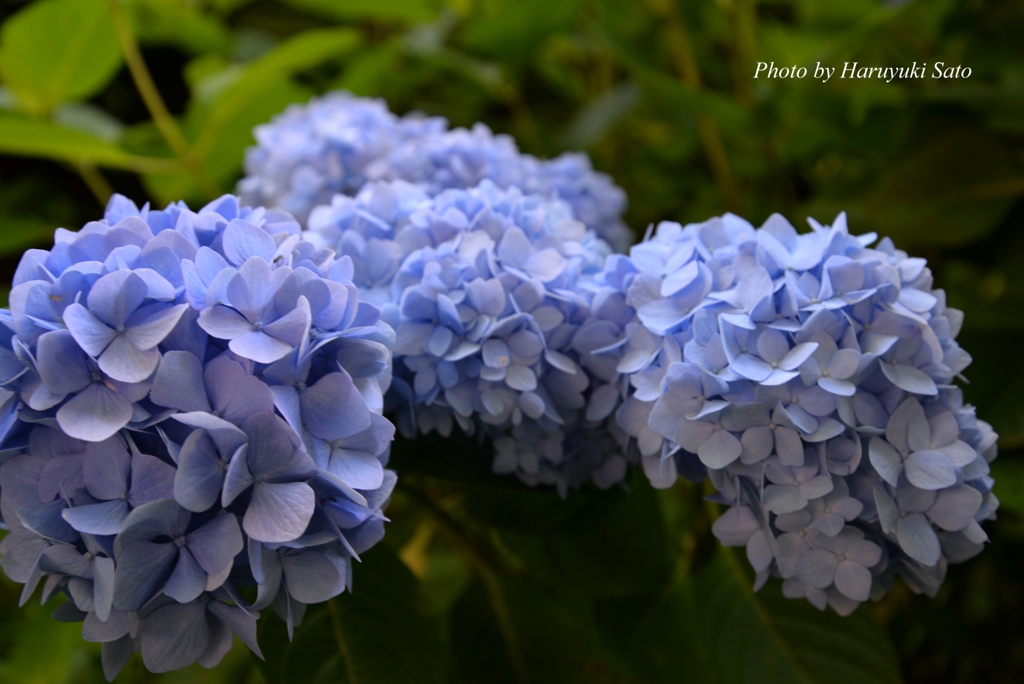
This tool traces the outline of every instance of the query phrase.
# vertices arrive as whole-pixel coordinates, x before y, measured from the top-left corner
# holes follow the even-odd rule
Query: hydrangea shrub
[[[948,307],[924,260],[910,257],[884,238],[850,235],[842,213],[830,227],[811,221],[812,231],[801,235],[781,216],[774,215],[759,229],[730,214],[698,224],[663,223],[627,256],[609,256],[599,286],[622,297],[633,313],[620,346],[618,369],[627,384],[615,413],[619,425],[631,437],[652,485],[669,488],[680,475],[699,480],[709,476],[718,493],[712,498],[730,507],[712,528],[724,545],[744,546],[761,586],[770,575],[782,577],[784,593],[847,614],[870,597],[881,597],[899,572],[914,591],[935,595],[949,565],[979,554],[987,537],[979,523],[992,518],[998,505],[988,464],[996,457],[996,435],[964,400],[955,382],[972,359],[956,342],[964,314]]]
[[[0,509],[9,532],[0,545],[4,573],[24,585],[23,604],[41,583],[44,600],[60,591],[70,598],[54,613],[58,620],[83,622],[83,639],[103,643],[103,669],[111,680],[136,650],[153,673],[174,670],[196,662],[211,668],[223,658],[237,634],[257,655],[256,620],[261,610],[272,605],[293,630],[308,604],[324,601],[351,587],[351,561],[383,537],[382,510],[397,478],[385,468],[395,428],[380,415],[391,374],[392,329],[380,319],[380,308],[360,299],[351,261],[302,240],[298,223],[284,212],[242,207],[228,195],[195,212],[180,202],[156,212],[115,195],[102,219],[74,232],[58,228],[52,250],[28,250],[18,267],[3,323]],[[237,590],[257,586],[255,603],[246,603]]]
[[[621,218],[626,206],[625,193],[606,175],[594,171],[586,153],[567,153],[548,161],[521,153],[511,136],[493,134],[487,126],[479,122],[471,129],[449,129],[446,119],[412,114],[401,117],[392,114],[382,100],[357,97],[345,92],[333,92],[302,105],[294,105],[268,123],[254,129],[257,145],[247,151],[245,165],[247,175],[237,187],[246,204],[283,208],[304,222],[315,206],[331,203],[334,194],[355,195],[366,182],[403,180],[415,184],[431,196],[448,189],[469,189],[488,179],[502,189],[516,187],[526,194],[536,194],[569,202],[575,216],[620,252],[627,248],[633,237]]]
[[[493,472],[556,488],[561,497],[589,482],[602,490],[622,483],[630,466],[640,467],[655,488],[708,479],[726,510],[711,529],[724,545],[745,547],[759,589],[772,575],[782,578],[784,594],[845,615],[886,593],[899,573],[914,591],[935,595],[950,564],[979,554],[998,505],[989,471],[998,438],[955,386],[972,358],[955,343],[964,314],[947,306],[926,264],[873,235],[852,236],[843,215],[802,235],[776,214],[759,229],[731,214],[687,226],[665,221],[625,255],[624,194],[582,154],[538,161],[484,126],[450,130],[445,119],[392,115],[383,102],[334,92],[258,127],[239,190],[194,212],[181,202],[157,212],[115,195],[101,221],[56,233],[52,250],[29,250],[18,265],[0,336],[0,513],[9,532],[0,545],[4,573],[24,585],[23,604],[41,584],[43,597],[68,595],[53,617],[82,623],[83,639],[103,643],[103,668],[111,680],[136,650],[153,673],[220,662],[237,634],[257,655],[256,618],[271,605],[294,631],[307,607],[352,588],[351,560],[380,541],[396,474],[386,468],[396,426],[403,436],[458,430],[490,440]]]

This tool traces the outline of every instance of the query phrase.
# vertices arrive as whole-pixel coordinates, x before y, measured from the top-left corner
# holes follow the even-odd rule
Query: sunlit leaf
[[[340,2],[333,0],[285,0],[288,4],[306,11],[310,11],[337,19],[365,19],[390,22],[420,22],[434,18],[439,10],[438,3],[431,0],[347,0]]]
[[[83,131],[56,125],[45,121],[10,115],[0,115],[0,153],[41,157],[74,163],[85,161],[98,165],[127,170],[142,171],[173,170],[178,164],[170,160],[149,158],[130,154],[118,146]]]
[[[196,4],[185,0],[133,0],[126,4],[138,40],[144,44],[165,44],[176,45],[191,53],[226,52],[230,50],[233,38],[229,30],[213,16],[202,12]]]
[[[43,0],[32,4],[4,23],[0,35],[0,77],[18,96],[20,103],[33,112],[47,112],[63,101],[86,98],[101,89],[121,65],[122,58],[117,39],[105,0]]]
[[[209,156],[213,151],[217,141],[227,128],[236,122],[240,114],[257,105],[260,99],[266,96],[267,91],[280,86],[282,80],[295,73],[348,53],[360,44],[359,34],[351,29],[317,29],[305,32],[282,43],[266,54],[250,63],[234,82],[214,100],[204,118],[202,129],[196,141],[196,153],[202,158]]]

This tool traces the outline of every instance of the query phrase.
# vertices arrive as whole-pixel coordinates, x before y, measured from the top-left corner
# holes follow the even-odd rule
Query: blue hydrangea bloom
[[[228,195],[195,212],[179,202],[157,212],[115,195],[102,219],[75,232],[58,229],[53,249],[27,251],[16,272],[8,310],[0,312],[0,510],[9,532],[0,545],[0,564],[9,578],[24,584],[23,603],[42,582],[44,600],[60,591],[70,597],[54,617],[83,623],[83,638],[103,643],[103,669],[111,680],[136,650],[153,673],[174,670],[196,662],[211,668],[223,658],[236,634],[258,655],[255,621],[260,609],[273,605],[293,629],[306,604],[325,600],[351,587],[351,560],[383,538],[383,508],[397,480],[386,468],[394,427],[383,416],[383,397],[391,381],[391,348],[396,337],[377,306],[359,298],[353,261],[303,240],[298,223],[281,211],[241,207],[237,198]],[[236,589],[257,585],[257,603],[246,605]]]
[[[605,427],[615,403],[607,401],[608,385],[619,380],[614,361],[591,352],[616,341],[618,330],[591,309],[593,289],[586,284],[601,272],[610,247],[577,219],[567,203],[521,192],[518,188],[503,190],[487,179],[472,189],[448,189],[432,197],[419,186],[400,181],[368,183],[356,197],[335,196],[331,205],[314,209],[305,239],[351,258],[361,295],[383,307],[383,317],[395,328],[395,382],[392,389],[399,427],[407,436],[436,430],[447,436],[456,423],[469,434],[479,429],[497,438],[494,470],[500,473],[516,473],[526,484],[554,484],[562,493],[591,479],[606,487],[622,479],[626,466],[620,450],[594,446],[611,438]]]
[[[800,235],[782,216],[774,215],[759,229],[729,214],[698,224],[663,223],[627,256],[611,256],[594,284],[601,298],[617,298],[626,306],[618,342],[599,351],[614,358],[627,391],[607,397],[619,426],[630,438],[629,454],[638,456],[655,487],[670,487],[680,475],[697,480],[709,477],[717,489],[716,500],[731,507],[712,527],[723,544],[745,547],[760,587],[771,575],[782,577],[784,593],[848,615],[861,602],[883,595],[899,572],[915,591],[935,595],[950,563],[963,561],[980,552],[987,537],[979,523],[993,517],[998,505],[988,464],[996,457],[996,434],[964,402],[954,382],[972,359],[955,341],[964,315],[946,306],[943,290],[935,290],[926,262],[896,249],[888,239],[849,235],[842,213],[830,227],[811,221],[812,232]]]
[[[254,129],[257,145],[246,152],[246,176],[237,187],[246,204],[279,207],[292,213],[304,223],[315,206],[330,204],[334,194],[355,195],[367,181],[408,181],[432,197],[448,189],[469,189],[488,179],[502,189],[518,187],[525,193],[560,199],[570,204],[576,217],[617,250],[624,251],[633,238],[621,218],[626,206],[625,193],[606,175],[594,171],[586,153],[567,153],[548,161],[520,153],[512,137],[494,134],[481,122],[470,129],[449,129],[446,119],[412,114],[401,118],[390,113],[383,101],[356,97],[342,91],[311,100],[306,106],[293,106],[269,123]]]

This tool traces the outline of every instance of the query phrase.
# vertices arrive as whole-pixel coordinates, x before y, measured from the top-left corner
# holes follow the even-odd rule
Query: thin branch
[[[506,650],[518,682],[525,683],[529,680],[507,604],[503,595],[494,562],[491,557],[462,527],[459,523],[440,507],[424,492],[418,488],[405,485],[402,489],[464,546],[474,560],[478,571],[483,579],[490,603],[506,646]]]
[[[346,681],[350,684],[358,684],[358,681],[353,670],[351,654],[344,636],[335,599],[332,599],[327,602],[332,624],[332,628],[338,649],[344,663],[346,676]]]
[[[753,106],[752,84],[749,69],[753,61],[755,39],[756,7],[757,0],[718,0],[718,4],[729,14],[732,39],[730,58],[735,95],[738,102],[749,109]]]
[[[206,174],[176,122],[163,101],[148,69],[142,57],[140,49],[122,5],[122,0],[108,0],[108,5],[125,60],[136,87],[157,128],[181,163],[192,175],[204,193],[214,198],[220,192],[216,185]]]
[[[101,206],[105,207],[109,199],[114,192],[113,188],[95,165],[89,162],[81,161],[73,165],[89,189],[97,199]]]
[[[672,0],[656,0],[653,4],[655,10],[664,20],[677,70],[684,85],[695,92],[703,89],[702,81],[693,52],[689,35],[682,17],[677,10]],[[733,210],[738,209],[739,199],[724,146],[715,120],[708,115],[701,115],[695,118],[698,133],[714,177],[727,208]]]

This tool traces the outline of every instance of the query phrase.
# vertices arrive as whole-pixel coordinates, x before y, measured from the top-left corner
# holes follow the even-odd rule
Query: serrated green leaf
[[[131,154],[120,147],[83,131],[64,127],[42,120],[10,115],[0,115],[0,153],[47,158],[72,163],[85,162],[108,167],[136,171],[171,171],[177,168],[177,163],[171,160],[143,157]]]
[[[0,77],[18,96],[19,101],[27,110],[39,113],[48,112],[62,102],[87,98],[102,88],[120,67],[122,57],[114,27],[104,0],[43,0],[30,5],[3,24],[0,34]]]

